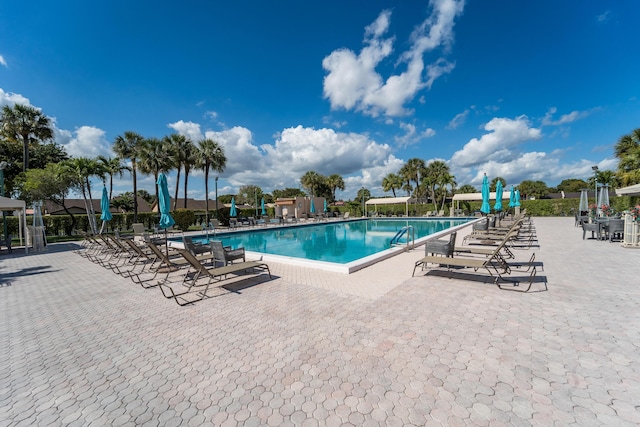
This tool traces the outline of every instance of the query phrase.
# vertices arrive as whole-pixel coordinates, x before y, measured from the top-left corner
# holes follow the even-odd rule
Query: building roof
[[[206,200],[199,200],[191,198],[187,198],[187,209],[195,211],[206,211]],[[184,209],[184,198],[178,198],[176,206],[177,209]],[[216,199],[209,199],[209,210],[216,210]],[[151,212],[158,212],[157,203],[153,202],[155,203],[151,207]],[[171,198],[171,206],[173,210],[174,203],[177,199]],[[219,209],[224,206],[221,202],[218,206]]]
[[[84,199],[65,199],[65,205],[72,214],[86,214],[86,211]],[[63,215],[67,214],[62,206],[49,200],[48,200],[43,203],[43,214],[56,215]],[[151,207],[147,201],[140,197],[138,197],[138,212],[151,212]],[[101,198],[95,199],[95,198],[91,200],[95,214],[102,214],[101,205]],[[110,212],[115,213],[119,213],[118,209],[110,205]]]

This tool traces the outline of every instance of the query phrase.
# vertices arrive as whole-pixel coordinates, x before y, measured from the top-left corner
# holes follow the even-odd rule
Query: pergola
[[[415,203],[416,199],[409,197],[390,197],[388,198],[376,198],[366,201],[365,205],[370,206],[368,205],[373,205],[376,213],[377,211],[377,206],[382,205],[405,204],[405,215],[408,216],[408,207],[410,203]]]
[[[26,204],[24,201],[0,196],[0,211],[22,211],[19,214],[19,233],[20,243],[22,246],[23,240],[23,230],[26,226]],[[25,253],[27,250],[27,245],[25,245]]]
[[[456,193],[452,199],[452,203],[457,202],[456,209],[459,209],[459,205],[460,201],[482,201],[482,193]],[[496,200],[496,193],[492,191],[489,195],[489,200]],[[508,191],[506,195],[508,200],[509,195]],[[503,201],[504,199],[504,192],[503,194]]]

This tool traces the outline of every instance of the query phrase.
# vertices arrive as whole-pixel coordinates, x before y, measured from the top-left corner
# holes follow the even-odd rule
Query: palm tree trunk
[[[88,218],[94,232],[94,234],[97,234],[97,225],[95,215],[95,211],[93,205],[91,190],[89,178],[87,176],[86,181],[86,183],[89,200],[89,205]]]
[[[154,172],[154,181],[156,201],[156,205],[158,208],[158,213],[159,211],[159,188],[157,183],[159,174],[158,172]]]
[[[25,171],[28,169],[29,161],[29,134],[27,133],[22,135],[23,141],[23,171]]]
[[[175,211],[177,208],[178,192],[179,188],[180,172],[181,167],[182,166],[178,165],[177,172],[176,186],[175,193],[174,202],[174,206],[173,210]]]
[[[134,215],[133,222],[136,223],[138,222],[138,213],[137,190],[137,170],[136,163],[134,159],[132,159],[132,164],[133,186],[133,190],[134,194],[133,195]]]
[[[209,195],[208,197],[209,192],[208,188],[209,165],[207,163],[205,166],[205,225],[207,225],[208,227],[209,221]]]
[[[187,209],[187,197],[188,179],[188,170],[189,169],[185,168],[185,172],[184,191],[184,201],[183,205],[184,209]]]

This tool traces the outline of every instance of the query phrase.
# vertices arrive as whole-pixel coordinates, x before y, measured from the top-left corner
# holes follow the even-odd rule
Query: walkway
[[[413,264],[423,254],[416,249],[348,276],[272,263],[273,281],[247,281],[194,306],[181,307],[163,297],[157,289],[144,289],[72,253],[68,244],[51,245],[41,254],[0,255],[0,425],[147,425],[151,426],[250,425],[400,426],[405,425],[639,425],[640,417],[640,250],[626,249],[617,244],[583,239],[581,230],[573,226],[573,218],[535,218],[540,247],[535,249],[537,259],[543,263],[549,291],[525,294],[503,291],[488,283],[450,279],[432,274],[411,278]]]

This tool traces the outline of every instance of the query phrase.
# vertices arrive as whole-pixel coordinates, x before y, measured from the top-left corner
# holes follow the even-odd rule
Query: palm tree
[[[84,157],[77,157],[64,161],[66,172],[70,174],[81,192],[84,200],[88,221],[93,233],[97,235],[97,226],[95,218],[95,212],[93,206],[91,191],[91,185],[90,178],[93,176],[103,176],[103,169],[97,160]]]
[[[156,201],[159,201],[159,192],[157,182],[160,172],[168,171],[173,168],[174,149],[170,142],[156,138],[149,138],[144,140],[140,148],[139,157],[140,155],[139,165],[140,171],[146,174],[153,174],[154,178],[155,193]]]
[[[0,134],[8,140],[15,143],[22,144],[23,148],[23,171],[27,170],[29,166],[29,149],[30,145],[43,141],[52,140],[54,136],[49,118],[36,108],[20,104],[16,104],[12,107],[7,105],[3,106],[0,116]]]
[[[452,194],[457,184],[454,176],[448,173],[442,177],[440,181],[440,185],[442,186],[443,194],[441,209],[442,211],[444,208],[445,202],[447,194],[447,190],[446,187],[450,185],[451,192]]]
[[[502,181],[503,188],[506,188],[506,180],[503,178],[498,176],[498,177],[493,178],[490,183],[490,190],[491,192],[495,192],[497,187],[497,183],[498,181]]]
[[[345,183],[343,177],[338,174],[331,174],[326,180],[327,185],[331,188],[332,194],[332,201],[335,202],[336,200],[336,189],[341,189],[339,190],[344,191],[345,187]]]
[[[402,178],[399,175],[391,173],[386,176],[382,181],[382,187],[385,192],[392,191],[394,197],[396,197],[396,189],[401,189],[403,184]]]
[[[312,197],[314,196],[316,187],[325,180],[325,177],[318,173],[314,171],[307,171],[301,178],[301,185],[310,191]]]
[[[628,134],[621,137],[615,146],[615,154],[619,161],[617,174],[621,185],[625,186],[640,183],[640,127]]]
[[[437,160],[432,162],[427,166],[426,171],[426,176],[428,183],[428,189],[430,192],[432,198],[432,202],[434,206],[434,210],[438,210],[438,202],[436,198],[436,187],[444,185],[442,183],[443,178],[450,174],[449,166],[443,161]]]
[[[188,175],[195,158],[195,146],[189,137],[179,134],[172,134],[164,139],[172,145],[174,150],[173,155],[173,165],[177,170],[177,174],[176,187],[174,201],[174,210],[177,210],[177,205],[179,185],[181,169],[184,169],[185,173],[184,192],[184,207],[186,210],[187,204]]]
[[[126,131],[123,136],[117,136],[115,139],[113,149],[116,154],[122,159],[129,159],[131,162],[131,169],[133,181],[133,205],[134,213],[133,222],[138,223],[138,212],[137,193],[137,163],[139,147],[140,147],[144,139],[140,134],[130,131]]]
[[[420,196],[419,195],[417,190],[420,188],[420,184],[421,178],[425,178],[426,172],[425,161],[421,159],[417,158],[413,158],[408,160],[406,164],[400,169],[400,175],[407,185],[404,187],[412,190],[408,190],[408,195],[410,195],[410,191],[413,190],[413,186],[411,184],[412,180],[416,185],[416,196]]]
[[[198,142],[198,148],[196,155],[197,165],[205,171],[205,195],[206,207],[205,224],[209,224],[209,190],[208,181],[210,169],[221,174],[223,172],[226,165],[226,157],[224,153],[224,149],[217,142],[210,139],[204,139]]]
[[[97,159],[101,164],[105,174],[109,175],[110,186],[109,193],[109,200],[113,199],[112,198],[113,186],[113,177],[116,175],[121,177],[125,171],[131,171],[131,168],[127,166],[122,163],[122,159],[116,157],[116,158],[107,157],[100,155]]]

